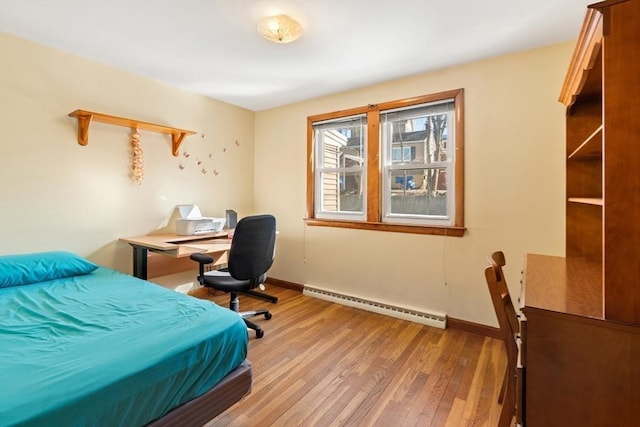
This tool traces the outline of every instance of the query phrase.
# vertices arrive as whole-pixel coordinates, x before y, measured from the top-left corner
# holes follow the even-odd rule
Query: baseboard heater
[[[333,292],[307,285],[304,285],[303,295],[305,295],[344,305],[369,311],[426,325],[443,329],[446,329],[446,314],[440,313],[430,313],[391,305],[348,295]]]

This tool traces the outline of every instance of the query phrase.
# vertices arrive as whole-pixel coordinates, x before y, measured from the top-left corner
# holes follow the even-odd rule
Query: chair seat
[[[204,273],[204,281],[203,285],[213,287],[218,290],[225,292],[239,292],[248,291],[253,288],[250,280],[238,280],[232,277],[227,269],[217,270],[209,271]],[[260,278],[259,283],[263,283],[267,276],[263,274]]]

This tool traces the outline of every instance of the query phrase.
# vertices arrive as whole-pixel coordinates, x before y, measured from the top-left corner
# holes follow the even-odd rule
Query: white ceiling
[[[444,67],[574,39],[578,34],[589,0],[193,0],[0,0],[0,31],[64,50],[106,64],[252,110],[256,111]],[[292,44],[273,44],[261,38],[255,30],[259,18],[284,12],[298,20],[306,30],[304,36]]]

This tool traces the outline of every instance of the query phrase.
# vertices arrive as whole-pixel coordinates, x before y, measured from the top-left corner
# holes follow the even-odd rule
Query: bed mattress
[[[207,301],[195,299],[101,266],[90,274],[27,285],[0,289],[0,425],[101,426],[132,426],[143,425],[166,414],[173,408],[205,393],[244,361],[247,353],[248,335],[243,321],[236,313]]]

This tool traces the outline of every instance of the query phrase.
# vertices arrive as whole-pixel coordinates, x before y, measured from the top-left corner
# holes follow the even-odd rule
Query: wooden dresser
[[[523,399],[523,423],[530,427],[571,426],[640,426],[640,0],[611,0],[591,5],[588,9],[559,100],[566,106],[566,196],[566,258],[531,254],[526,257],[521,300],[523,342],[520,355],[524,373],[519,382]]]

